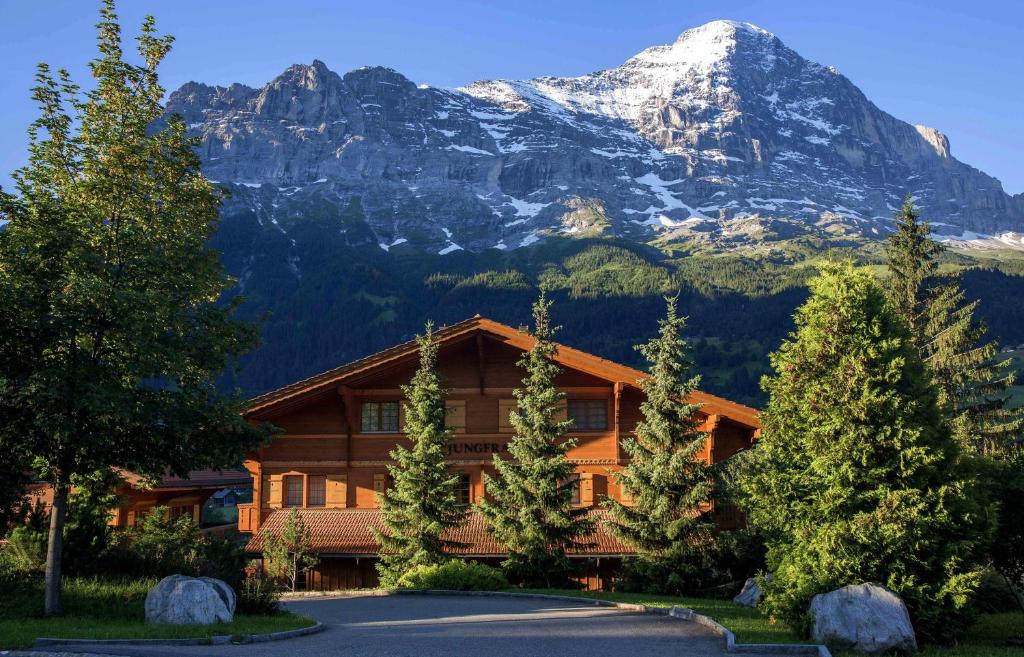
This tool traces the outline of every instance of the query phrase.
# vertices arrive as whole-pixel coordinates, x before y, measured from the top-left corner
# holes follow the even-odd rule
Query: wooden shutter
[[[260,481],[260,497],[259,499],[260,507],[269,507],[270,499],[270,491],[271,487],[270,480],[270,475],[262,475]]]
[[[515,399],[498,399],[498,431],[502,433],[512,433],[514,430],[509,419],[510,414],[518,407]]]
[[[399,433],[407,433],[405,428],[406,418],[405,409],[406,401],[402,399],[399,403],[398,427]]]
[[[454,430],[454,432],[460,434],[466,431],[466,400],[450,400],[446,402],[446,412],[445,426]]]
[[[278,474],[270,476],[270,481],[268,505],[270,508],[279,509],[283,507],[283,475]]]
[[[327,475],[326,480],[326,501],[325,506],[329,508],[345,508],[347,505],[347,475]]]
[[[580,505],[586,507],[593,506],[594,502],[594,473],[579,473],[580,499]]]

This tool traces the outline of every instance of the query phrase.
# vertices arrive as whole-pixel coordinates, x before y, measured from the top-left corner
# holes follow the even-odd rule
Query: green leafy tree
[[[848,264],[826,266],[810,284],[810,298],[795,313],[796,330],[771,357],[775,374],[762,380],[770,401],[761,415],[762,437],[740,482],[750,521],[766,533],[768,567],[775,577],[767,586],[765,603],[770,613],[805,631],[808,627],[807,607],[812,596],[847,585],[872,581],[881,583],[905,599],[918,633],[925,641],[944,641],[965,624],[968,603],[980,578],[982,550],[990,531],[986,509],[978,503],[960,448],[943,420],[934,384],[920,357],[905,321],[889,304],[873,276]]]
[[[573,421],[556,419],[564,394],[555,387],[554,380],[561,370],[554,361],[558,347],[551,341],[557,329],[550,324],[550,303],[543,288],[540,297],[533,305],[533,346],[517,363],[526,373],[522,388],[513,391],[518,407],[509,415],[514,434],[507,447],[512,459],[506,460],[496,454],[492,457],[497,476],[485,476],[485,486],[489,497],[478,505],[493,535],[509,550],[509,557],[503,564],[511,580],[527,586],[563,584],[567,579],[572,566],[566,556],[566,549],[580,542],[592,529],[593,524],[582,509],[572,507],[573,465],[565,455],[575,444],[575,440],[564,438]]]
[[[441,565],[451,559],[444,552],[459,544],[441,538],[445,530],[455,527],[465,520],[465,512],[459,506],[457,496],[458,476],[449,471],[446,463],[447,447],[451,433],[445,426],[447,392],[442,388],[437,366],[438,344],[434,341],[432,324],[428,322],[425,334],[416,338],[419,348],[419,367],[408,385],[403,386],[405,423],[404,430],[412,444],[411,449],[399,444],[390,454],[396,464],[388,466],[393,484],[379,497],[384,529],[373,530],[382,549],[377,568],[383,586],[395,588],[403,574],[416,566]]]
[[[646,588],[678,593],[691,588],[706,570],[702,560],[713,544],[712,523],[707,513],[713,488],[712,468],[700,457],[708,436],[699,430],[699,405],[685,401],[699,385],[699,376],[691,376],[692,367],[684,334],[686,319],[677,315],[675,298],[669,298],[665,319],[659,320],[659,336],[637,347],[649,365],[649,378],[638,381],[646,397],[640,408],[643,418],[637,425],[634,436],[623,440],[623,448],[631,462],[614,476],[633,501],[629,506],[611,498],[604,503],[611,513],[610,529],[639,552],[643,571],[654,576]]]
[[[979,301],[968,302],[955,274],[940,275],[938,259],[944,250],[944,246],[930,238],[930,227],[924,223],[908,197],[896,218],[896,229],[889,239],[887,259],[890,276],[887,285],[890,300],[910,325],[915,342],[939,389],[939,403],[949,418],[956,437],[965,447],[983,454],[1004,454],[1018,447],[1024,427],[1024,411],[1006,407],[1011,396],[1007,389],[1015,382],[1011,359],[999,360],[997,342],[982,343],[987,328],[974,318]]]
[[[291,510],[279,537],[266,531],[263,555],[268,574],[275,579],[284,580],[292,592],[297,589],[299,578],[316,565],[318,560],[312,548],[310,533],[297,509]]]
[[[171,37],[156,35],[153,18],[146,18],[137,39],[141,65],[124,60],[119,23],[111,0],[103,4],[98,30],[99,57],[90,64],[95,87],[83,94],[66,73],[40,64],[34,96],[42,113],[30,130],[29,164],[14,174],[18,195],[0,197],[0,218],[10,221],[0,233],[0,398],[0,453],[32,454],[34,469],[53,486],[54,496],[48,542],[45,611],[50,615],[62,613],[60,586],[63,531],[72,477],[117,466],[154,477],[167,472],[182,475],[195,468],[232,466],[264,436],[238,416],[238,398],[219,393],[215,379],[256,341],[256,327],[232,319],[233,306],[217,304],[230,282],[207,241],[216,229],[220,195],[200,173],[200,163],[181,117],[164,119],[157,68],[171,46]]]

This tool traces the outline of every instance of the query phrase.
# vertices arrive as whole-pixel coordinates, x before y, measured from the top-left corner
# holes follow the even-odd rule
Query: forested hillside
[[[817,258],[855,256],[862,262],[880,264],[880,252],[860,247],[855,251],[834,250],[823,256],[813,243],[757,258],[734,255],[667,255],[657,249],[624,241],[604,239],[558,239],[508,252],[492,249],[477,253],[462,251],[441,256],[399,246],[388,252],[351,246],[328,222],[307,221],[290,233],[303,257],[300,277],[280,251],[290,245],[284,234],[264,229],[250,212],[225,216],[214,245],[224,251],[228,271],[240,276],[238,291],[246,300],[242,313],[263,323],[263,345],[246,359],[235,382],[249,395],[285,384],[411,338],[429,318],[444,325],[479,313],[512,325],[525,324],[541,279],[554,287],[554,318],[563,327],[559,340],[619,362],[637,364],[633,346],[652,335],[663,307],[662,294],[680,292],[680,311],[689,317],[689,332],[705,390],[757,405],[762,399],[758,383],[767,366],[767,356],[790,330],[792,310],[806,298],[804,284]],[[1017,263],[990,260],[963,275],[968,294],[982,299],[981,312],[994,337],[1011,344],[1024,343],[1024,276],[1007,274],[1021,269]],[[951,252],[946,259],[951,269],[978,264]]]

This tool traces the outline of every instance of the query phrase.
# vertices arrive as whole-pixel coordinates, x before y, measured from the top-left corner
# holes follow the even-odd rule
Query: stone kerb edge
[[[40,648],[65,645],[97,646],[120,645],[153,645],[157,646],[166,645],[170,646],[203,645],[226,645],[234,643],[259,643],[290,639],[308,635],[323,631],[326,627],[318,620],[314,625],[306,627],[270,633],[241,635],[217,635],[210,637],[170,639],[86,639],[64,638],[37,638],[32,644],[31,648]]]
[[[831,657],[831,653],[826,646],[818,644],[744,644],[736,642],[734,633],[709,617],[695,612],[691,609],[680,607],[666,608],[580,597],[533,593],[500,591],[465,591],[398,589],[385,592],[372,592],[376,595],[455,595],[525,597],[563,601],[577,603],[584,602],[599,606],[611,607],[648,614],[665,615],[681,620],[695,622],[708,628],[725,639],[727,652],[737,654],[786,655],[796,655],[814,657]]]

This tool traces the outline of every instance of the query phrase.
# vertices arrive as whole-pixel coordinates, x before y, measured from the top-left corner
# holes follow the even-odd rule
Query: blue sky
[[[373,64],[393,67],[418,83],[455,87],[478,79],[580,74],[616,65],[647,46],[672,42],[683,29],[721,17],[752,22],[771,31],[807,58],[837,67],[883,109],[904,120],[936,127],[950,137],[953,156],[1001,179],[1008,192],[1024,192],[1024,129],[1024,1],[989,0],[923,2],[864,0],[852,2],[792,2],[784,0],[617,0],[509,0],[498,2],[439,0],[318,1],[220,0],[121,0],[119,8],[127,32],[131,35],[144,13],[154,13],[160,29],[176,36],[176,45],[162,69],[162,82],[170,90],[189,80],[221,84],[237,81],[257,86],[271,79],[290,64],[320,59],[337,72]],[[93,56],[97,2],[86,0],[0,0],[0,184],[8,187],[8,173],[25,161],[26,128],[36,114],[28,95],[36,62],[69,68],[80,82],[87,83],[85,63]]]

